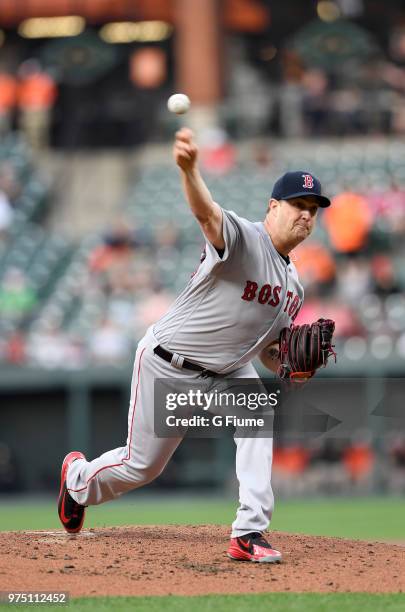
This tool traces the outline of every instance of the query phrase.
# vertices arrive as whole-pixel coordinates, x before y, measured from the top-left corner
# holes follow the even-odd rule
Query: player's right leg
[[[153,343],[149,334],[139,344],[136,354],[131,391],[130,408],[128,418],[128,436],[126,445],[107,452],[92,461],[79,457],[68,466],[65,477],[67,493],[74,502],[83,508],[88,505],[96,505],[115,498],[130,490],[138,488],[152,481],[161,473],[175,450],[181,441],[182,437],[164,438],[156,438],[154,432],[154,378],[188,378],[189,374],[177,371],[153,353]]]

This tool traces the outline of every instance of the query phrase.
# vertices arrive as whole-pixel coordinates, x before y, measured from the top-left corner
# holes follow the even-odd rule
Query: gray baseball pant
[[[140,341],[136,352],[131,391],[130,407],[128,418],[128,436],[126,445],[107,452],[92,461],[76,460],[69,468],[67,478],[67,487],[74,500],[83,505],[96,505],[116,498],[129,491],[140,487],[152,481],[161,473],[183,438],[156,438],[154,431],[154,378],[188,380],[198,378],[200,374],[184,370],[174,369],[171,365],[153,353],[153,349],[158,343],[150,327],[144,338]],[[251,532],[264,532],[269,525],[274,505],[274,498],[271,485],[271,474],[273,441],[271,437],[243,438],[235,438],[236,448],[236,473],[239,483],[239,505],[236,518],[232,525],[232,537],[242,536]],[[257,378],[258,374],[252,364],[248,364],[229,374],[228,378]]]

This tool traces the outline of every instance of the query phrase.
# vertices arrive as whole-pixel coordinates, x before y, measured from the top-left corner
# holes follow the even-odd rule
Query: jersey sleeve
[[[207,259],[214,263],[219,263],[227,261],[234,250],[240,238],[241,229],[240,228],[240,218],[232,211],[222,209],[223,216],[222,225],[222,233],[225,244],[225,248],[222,255],[220,255],[215,247],[206,238],[206,246],[205,250]]]

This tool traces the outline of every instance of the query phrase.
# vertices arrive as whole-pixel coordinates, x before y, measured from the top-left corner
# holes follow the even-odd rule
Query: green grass
[[[405,594],[394,594],[372,595],[364,593],[315,594],[311,593],[299,594],[278,593],[276,594],[239,595],[212,595],[197,597],[182,597],[178,596],[162,597],[148,597],[130,598],[126,597],[96,598],[83,598],[71,600],[69,606],[43,606],[47,610],[59,610],[68,609],[99,612],[108,611],[123,611],[134,610],[141,612],[189,612],[191,608],[193,612],[253,612],[321,612],[369,612],[402,612],[405,608]],[[18,611],[27,611],[32,610],[33,606],[18,606]]]
[[[405,540],[405,499],[386,497],[370,497],[372,498],[322,499],[283,501],[277,503],[271,527],[275,530],[318,535],[326,535],[360,539],[382,539]],[[120,500],[87,509],[86,527],[98,527],[115,525],[170,524],[221,524],[230,525],[234,517],[236,502],[218,499],[174,497],[169,495],[151,497],[138,497],[134,494]],[[0,530],[19,530],[52,529],[60,527],[54,501],[34,502],[27,498],[20,503],[3,501],[0,505]]]

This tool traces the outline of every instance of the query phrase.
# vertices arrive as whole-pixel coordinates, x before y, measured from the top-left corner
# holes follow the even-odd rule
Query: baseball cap
[[[271,197],[277,200],[287,200],[295,197],[299,197],[311,195],[316,197],[320,207],[324,208],[330,206],[331,202],[326,196],[322,195],[322,191],[321,184],[318,178],[311,173],[306,171],[298,170],[299,171],[288,172],[279,178],[274,185]]]

